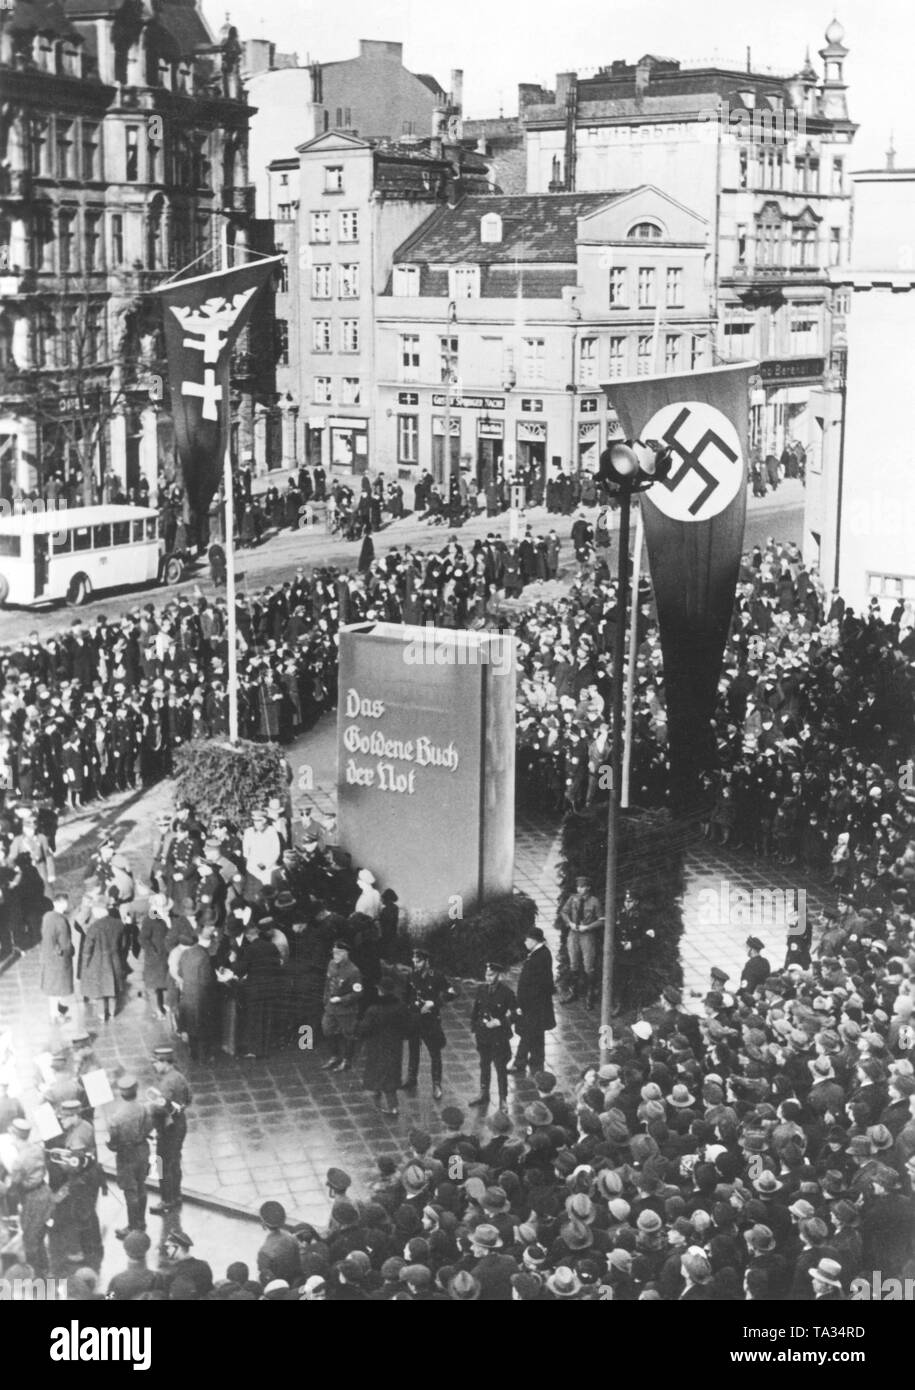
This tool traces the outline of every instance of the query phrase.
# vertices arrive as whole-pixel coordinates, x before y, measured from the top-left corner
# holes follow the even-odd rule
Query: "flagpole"
[[[235,588],[234,523],[234,490],[231,454],[231,398],[226,403],[226,426],[223,485],[224,495],[224,518],[226,573],[227,625],[227,677],[229,737],[230,743],[237,743],[239,735],[238,720],[237,627]],[[230,270],[227,229],[223,228],[221,251],[222,271]]]

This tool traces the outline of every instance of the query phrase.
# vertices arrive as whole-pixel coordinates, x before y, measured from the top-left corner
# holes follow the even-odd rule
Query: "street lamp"
[[[617,440],[610,444],[600,456],[598,478],[599,487],[620,503],[619,547],[617,585],[617,620],[614,634],[610,761],[611,779],[608,814],[600,1028],[601,1063],[607,1063],[612,1046],[612,1026],[618,869],[618,846],[622,756],[623,668],[627,606],[631,497],[670,475],[672,461],[670,452],[655,441]]]

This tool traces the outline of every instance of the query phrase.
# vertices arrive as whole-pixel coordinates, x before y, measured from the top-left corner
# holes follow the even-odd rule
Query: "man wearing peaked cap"
[[[750,936],[746,942],[748,957],[740,978],[741,988],[752,994],[763,984],[771,973],[771,967],[767,959],[762,953],[764,949],[764,944],[758,937]]]
[[[187,1111],[192,1098],[187,1080],[174,1064],[174,1049],[167,1043],[153,1048],[153,1066],[156,1073],[156,1090],[160,1098],[152,1101],[156,1138],[156,1147],[160,1170],[160,1203],[150,1209],[153,1215],[164,1215],[178,1209],[182,1202],[181,1184],[182,1180],[181,1155],[187,1132]]]
[[[485,982],[477,992],[471,1016],[471,1024],[480,1060],[480,1093],[470,1104],[476,1107],[488,1107],[490,1099],[490,1083],[493,1066],[496,1072],[500,1109],[506,1108],[508,1087],[507,1069],[511,1054],[511,1033],[517,1010],[514,994],[504,981],[505,970],[501,963],[491,961],[486,965]]]
[[[273,1279],[284,1279],[291,1285],[300,1276],[301,1266],[299,1243],[291,1233],[284,1229],[287,1217],[285,1209],[278,1201],[268,1201],[261,1206],[259,1214],[267,1235],[257,1255],[258,1278],[263,1286]]]
[[[148,1174],[150,1150],[148,1141],[154,1125],[148,1108],[137,1100],[138,1080],[131,1073],[125,1073],[115,1082],[121,1098],[109,1112],[107,1145],[116,1154],[116,1176],[123,1193],[127,1210],[127,1226],[115,1233],[122,1240],[129,1230],[145,1231],[146,1200],[146,1179]]]

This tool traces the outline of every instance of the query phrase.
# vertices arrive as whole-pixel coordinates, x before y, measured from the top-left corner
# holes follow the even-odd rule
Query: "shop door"
[[[501,480],[503,472],[504,443],[503,439],[483,438],[478,440],[477,467],[477,483],[479,488],[484,490],[492,483],[498,484]]]
[[[432,434],[432,452],[433,478],[436,483],[443,486],[449,481],[451,476],[459,474],[461,451],[461,439],[459,435],[452,434],[450,442],[450,466],[447,479],[445,478],[444,461],[444,434]]]
[[[518,441],[518,460],[519,466],[530,479],[532,486],[536,480],[545,487],[546,449],[546,442],[542,441]]]

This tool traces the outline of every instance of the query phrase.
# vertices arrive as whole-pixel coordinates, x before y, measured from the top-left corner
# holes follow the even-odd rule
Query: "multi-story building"
[[[885,169],[853,172],[853,233],[851,265],[830,271],[837,290],[850,298],[847,326],[847,364],[839,359],[832,389],[815,393],[812,409],[820,436],[819,448],[809,454],[804,547],[808,561],[819,564],[826,585],[837,584],[845,600],[860,614],[875,597],[887,619],[900,600],[915,608],[915,476],[907,450],[910,399],[915,361],[915,260],[912,250],[915,221],[915,169],[895,169],[891,151]]]
[[[402,144],[369,141],[344,133],[331,131],[301,145],[295,160],[281,159],[270,165],[268,193],[277,248],[286,252],[286,272],[276,297],[278,355],[277,382],[283,418],[283,460],[288,466],[301,459],[345,473],[362,472],[375,460],[372,419],[376,369],[374,351],[377,296],[388,281],[394,250],[446,197],[453,196],[474,177],[485,182],[485,165],[440,140]]]
[[[248,96],[256,112],[251,121],[251,163],[256,189],[256,212],[259,219],[274,215],[268,206],[268,170],[274,160],[290,157],[298,146],[332,130],[345,131],[369,140],[429,137],[433,132],[433,117],[447,104],[445,92],[431,75],[413,73],[403,66],[403,44],[395,41],[361,40],[357,57],[339,62],[289,66],[286,54],[274,59],[277,65],[258,71],[262,55],[249,51],[252,69],[247,81]],[[461,108],[461,76],[456,72],[452,74],[452,105]]]
[[[517,177],[517,154],[523,144],[528,192],[594,191],[652,182],[708,219],[713,239],[712,283],[716,316],[715,361],[760,359],[760,379],[753,397],[751,424],[754,443],[779,453],[787,437],[806,441],[813,427],[807,409],[811,387],[822,383],[839,314],[828,271],[844,264],[848,248],[850,193],[846,166],[856,127],[848,117],[844,65],[847,54],[842,26],[833,20],[820,50],[824,75],[820,78],[808,58],[798,73],[788,77],[730,67],[685,68],[676,60],[647,55],[634,64],[617,61],[590,77],[559,73],[554,93],[526,83],[519,88],[519,133],[513,136],[509,120],[463,123],[466,141],[484,140],[492,155],[492,179],[497,186]]]
[[[482,486],[522,466],[596,469],[600,451],[619,426],[601,385],[615,378],[710,365],[709,226],[703,218],[652,186],[622,192],[524,195],[467,195],[454,206],[443,206],[396,249],[390,276],[376,303],[376,466],[409,479],[428,467],[440,482],[447,473],[445,439],[450,440],[450,470],[459,462],[473,470]]]
[[[143,473],[154,490],[159,467],[173,452],[161,381],[159,306],[147,294],[153,286],[221,242],[244,242],[251,209],[247,177],[247,108],[239,81],[237,32],[228,25],[214,42],[196,0],[163,0],[152,10],[111,0],[17,0],[0,10],[0,75],[4,98],[0,124],[0,492],[41,487],[50,472],[79,469],[97,484],[107,470],[132,488]],[[254,369],[235,382],[243,430],[253,430]]]

